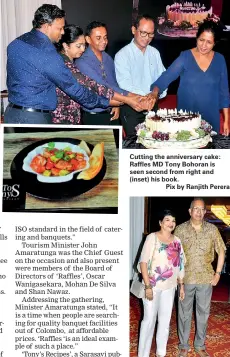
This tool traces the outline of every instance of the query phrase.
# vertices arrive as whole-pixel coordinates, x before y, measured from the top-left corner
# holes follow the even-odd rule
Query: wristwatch
[[[221,272],[219,271],[217,271],[216,274],[221,275]]]

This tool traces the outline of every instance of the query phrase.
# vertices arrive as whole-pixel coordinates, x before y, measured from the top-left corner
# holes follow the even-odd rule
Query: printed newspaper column
[[[90,357],[102,356],[109,357],[116,357],[123,356],[122,344],[119,339],[123,318],[121,311],[124,303],[124,296],[127,292],[124,286],[128,287],[127,281],[117,278],[123,276],[125,260],[129,261],[121,247],[123,228],[112,224],[106,219],[107,225],[83,225],[51,226],[45,225],[37,226],[15,225],[14,248],[15,270],[14,274],[15,280],[14,303],[15,312],[14,357]]]
[[[0,304],[1,308],[0,319],[0,357],[6,356],[5,355],[3,347],[3,341],[6,337],[5,328],[5,315],[3,315],[4,307],[6,305],[7,283],[9,279],[7,272],[8,259],[6,254],[7,250],[7,244],[8,238],[1,226],[0,229]]]
[[[135,150],[135,152],[124,152],[129,166],[127,164],[124,170],[127,170],[124,175],[130,196],[137,192],[140,195],[144,195],[148,196],[150,193],[149,187],[151,187],[151,195],[162,192],[166,195],[177,195],[182,196],[186,195],[199,196],[215,195],[224,194],[229,195],[230,189],[229,179],[230,169],[228,164],[229,160],[229,150],[186,150],[182,151],[175,150],[167,151],[151,150],[147,151]]]

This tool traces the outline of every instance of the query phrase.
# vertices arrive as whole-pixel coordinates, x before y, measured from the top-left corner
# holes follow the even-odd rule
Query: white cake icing
[[[145,124],[147,129],[152,133],[155,131],[165,133],[174,134],[183,130],[189,131],[193,131],[201,126],[201,118],[200,114],[193,114],[193,113],[175,109],[159,109],[155,115],[155,112],[150,112],[146,115]]]
[[[137,142],[148,148],[188,148],[198,148],[205,147],[211,139],[211,135],[212,127],[209,123],[202,119],[200,114],[198,113],[187,112],[182,110],[178,111],[175,109],[160,109],[156,112],[150,112],[147,114],[144,122],[137,125],[136,129],[137,133]]]
[[[180,22],[185,21],[189,22],[192,24],[198,22],[196,21],[201,22],[205,19],[206,19],[208,15],[212,16],[212,6],[209,10],[203,5],[205,4],[191,2],[177,3],[176,2],[172,5],[167,5],[166,10],[167,18],[172,21],[176,22]]]

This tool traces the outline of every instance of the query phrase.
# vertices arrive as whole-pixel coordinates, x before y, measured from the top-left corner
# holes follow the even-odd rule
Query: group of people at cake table
[[[120,50],[115,56],[114,61],[105,51],[108,41],[106,25],[102,22],[94,21],[87,25],[85,35],[81,28],[75,25],[65,25],[65,12],[54,5],[44,4],[35,11],[33,22],[33,29],[19,37],[10,43],[7,49],[7,82],[9,103],[4,114],[4,123],[33,124],[47,124],[122,125],[124,130],[127,135],[134,133],[136,125],[143,122],[147,111],[157,109],[157,100],[166,96],[168,87],[170,83],[180,77],[180,83],[177,95],[177,108],[195,113],[200,113],[203,118],[212,125],[214,131],[220,132],[220,110],[222,109],[224,118],[223,131],[224,135],[229,135],[228,109],[229,105],[229,94],[227,69],[224,57],[213,49],[220,36],[218,25],[211,21],[204,21],[200,26],[197,33],[196,47],[182,52],[166,71],[163,65],[159,51],[149,44],[154,39],[154,19],[148,15],[139,15],[133,24],[132,29],[133,38],[131,42]]]

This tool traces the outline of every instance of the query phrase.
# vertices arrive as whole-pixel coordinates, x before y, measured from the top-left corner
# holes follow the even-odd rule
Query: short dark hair
[[[87,25],[85,33],[86,36],[90,36],[91,33],[93,29],[100,27],[104,27],[107,30],[106,24],[98,21],[93,21]]]
[[[72,24],[68,25],[67,24],[64,28],[64,33],[61,38],[59,42],[55,44],[55,46],[60,53],[63,49],[63,43],[65,43],[68,45],[76,41],[79,37],[79,36],[83,35],[83,31],[82,28]]]
[[[143,19],[151,21],[154,23],[154,18],[151,16],[147,14],[140,14],[140,16],[139,14],[135,20],[134,19],[133,25],[136,29],[138,28],[141,20]]]
[[[32,22],[33,28],[40,28],[42,25],[47,23],[50,24],[56,19],[59,19],[65,17],[65,11],[61,9],[55,5],[47,4],[43,4],[42,6],[37,9],[34,15],[34,18]]]
[[[159,222],[160,221],[161,221],[167,216],[171,216],[175,218],[175,216],[174,212],[169,209],[165,209],[161,211],[160,211],[158,215]]]
[[[200,24],[196,35],[197,40],[201,35],[204,32],[211,32],[213,35],[214,41],[215,43],[219,41],[221,37],[222,30],[221,26],[217,23],[211,20],[205,20],[204,22]]]

